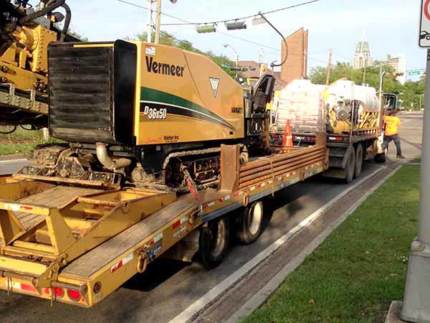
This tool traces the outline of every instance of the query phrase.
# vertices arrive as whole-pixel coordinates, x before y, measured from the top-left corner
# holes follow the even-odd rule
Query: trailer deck
[[[135,274],[145,271],[148,264],[207,222],[236,210],[323,171],[328,168],[328,151],[324,142],[313,146],[289,149],[269,156],[260,157],[240,165],[239,146],[223,146],[221,150],[221,178],[218,190],[210,189],[180,196],[169,193],[135,189],[112,190],[60,185],[38,180],[7,178],[0,187],[0,252],[0,288],[6,290],[86,307],[91,307],[105,298]],[[94,214],[99,217],[94,221]]]

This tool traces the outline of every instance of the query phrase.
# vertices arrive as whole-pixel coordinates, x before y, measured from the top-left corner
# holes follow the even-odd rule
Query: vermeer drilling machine
[[[190,179],[197,189],[218,185],[220,169],[220,144],[242,144],[242,157],[245,161],[249,155],[267,152],[268,115],[265,106],[271,100],[275,79],[270,75],[263,75],[250,91],[244,92],[243,88],[208,57],[169,46],[119,40],[114,42],[98,43],[54,43],[49,46],[49,128],[52,136],[68,144],[43,147],[36,150],[34,155],[37,165],[27,167],[20,171],[20,175],[29,178],[61,182],[66,180],[83,185],[98,185],[108,187],[120,187],[124,185],[149,186],[165,189],[187,190]]]

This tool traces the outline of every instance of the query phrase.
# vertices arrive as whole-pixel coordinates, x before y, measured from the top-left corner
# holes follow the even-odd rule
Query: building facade
[[[388,55],[387,57],[386,64],[392,67],[393,68],[396,75],[396,79],[403,85],[406,81],[406,60],[404,56],[403,55],[399,55],[395,56]]]
[[[288,51],[285,47],[284,41],[282,43],[281,60],[283,60],[287,52],[288,54],[286,62],[282,65],[280,73],[280,79],[286,84],[287,84],[294,80],[299,79],[303,79],[307,77],[308,57],[308,30],[302,27],[287,37],[287,41]]]
[[[372,65],[373,64],[373,60],[370,53],[370,47],[368,42],[366,41],[361,41],[357,44],[353,61],[353,68],[356,69],[362,69]]]

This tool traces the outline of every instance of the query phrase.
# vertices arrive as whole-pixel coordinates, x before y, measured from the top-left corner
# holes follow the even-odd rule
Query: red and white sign
[[[421,22],[420,26],[419,45],[421,47],[430,47],[430,0],[422,0],[421,11]]]

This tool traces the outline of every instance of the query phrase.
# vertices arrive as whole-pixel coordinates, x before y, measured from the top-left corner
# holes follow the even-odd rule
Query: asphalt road
[[[28,160],[23,158],[19,158],[21,159],[4,160],[0,160],[0,176],[5,175],[7,175],[15,173],[16,171],[29,164]]]
[[[30,297],[14,294],[8,295],[4,292],[0,292],[0,322],[29,322],[42,321],[83,322],[87,321],[96,322],[165,322],[174,318],[190,305],[201,297],[288,231],[298,223],[345,190],[349,186],[335,181],[317,178],[308,181],[286,189],[277,194],[272,220],[269,226],[257,242],[249,246],[234,245],[224,263],[213,271],[207,271],[200,266],[198,262],[190,264],[164,260],[156,261],[144,274],[136,276],[98,305],[91,309],[83,309],[57,303],[50,307],[49,302]],[[401,116],[402,122],[401,138],[404,155],[412,161],[420,156],[422,115],[418,113],[403,113]],[[366,176],[381,166],[373,163],[367,163],[362,176]],[[393,144],[389,149],[389,158],[394,160],[395,152]]]

